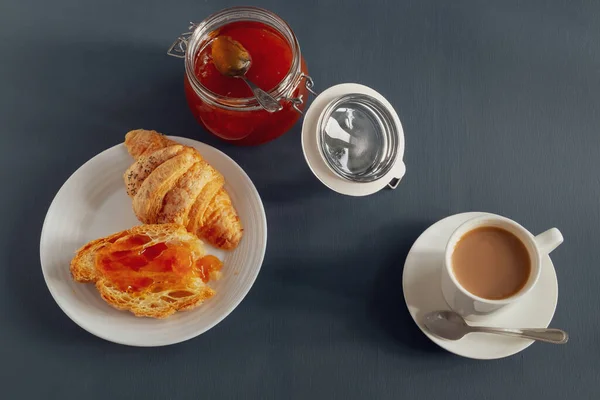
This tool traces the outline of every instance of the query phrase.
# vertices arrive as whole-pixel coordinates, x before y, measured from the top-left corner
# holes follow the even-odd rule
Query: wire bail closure
[[[314,85],[314,80],[308,75],[302,73],[300,76],[300,80],[305,79],[305,86],[308,92],[316,97],[319,94],[313,89]],[[304,113],[300,110],[299,106],[303,104],[304,100],[302,95],[294,98],[284,97],[283,100],[290,102],[295,111],[302,115]]]
[[[188,32],[182,33],[173,43],[169,48],[167,52],[167,55],[174,57],[183,59],[185,56],[187,48],[187,44],[189,39],[193,34],[195,30],[198,26],[198,24],[190,21],[190,25],[188,28]]]

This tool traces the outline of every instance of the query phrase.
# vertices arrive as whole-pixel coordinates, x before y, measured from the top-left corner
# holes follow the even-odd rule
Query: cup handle
[[[534,237],[534,239],[540,251],[541,255],[546,255],[550,253],[564,241],[564,239],[560,231],[556,228],[552,228]]]

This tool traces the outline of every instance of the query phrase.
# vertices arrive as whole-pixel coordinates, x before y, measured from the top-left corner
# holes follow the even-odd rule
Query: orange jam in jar
[[[137,293],[146,291],[159,292],[168,289],[172,290],[185,286],[190,280],[200,278],[207,284],[213,273],[221,269],[223,263],[217,258],[210,254],[195,260],[194,251],[189,245],[177,243],[152,243],[151,238],[145,235],[137,234],[121,238],[100,250],[96,257],[96,268],[120,290],[124,292]]]
[[[267,142],[280,136],[292,128],[305,106],[311,81],[307,74],[306,65],[301,55],[299,44],[291,28],[280,18],[267,10],[251,7],[233,7],[214,14],[198,24],[186,40],[185,55],[186,74],[184,81],[186,98],[193,115],[207,131],[227,141],[242,145],[255,145]],[[248,79],[280,101],[281,110],[270,113],[261,108],[248,86],[239,78],[222,75],[213,64],[211,52],[211,43],[217,36],[226,36],[240,43],[251,56],[251,66],[245,75]]]

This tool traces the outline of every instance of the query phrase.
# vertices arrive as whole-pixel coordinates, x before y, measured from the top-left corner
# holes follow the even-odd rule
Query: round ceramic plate
[[[408,310],[419,327],[431,340],[444,349],[461,356],[477,359],[494,359],[506,357],[518,353],[532,344],[531,340],[480,333],[471,333],[457,341],[444,340],[430,334],[421,322],[424,315],[432,311],[449,309],[441,293],[441,271],[443,264],[445,247],[452,232],[462,223],[471,218],[486,214],[478,212],[453,215],[437,222],[423,232],[413,245],[407,257],[403,272],[403,291]],[[547,328],[551,321],[557,305],[558,293],[557,278],[551,258],[544,256],[540,278],[534,289],[517,303],[505,307],[482,321],[469,323],[475,325],[483,325],[495,327],[534,328]]]
[[[195,337],[210,329],[226,317],[242,300],[250,289],[258,274],[265,254],[267,237],[266,215],[257,190],[245,172],[230,158],[223,153],[205,144],[187,138],[171,137],[176,141],[196,148],[209,163],[223,174],[226,180],[225,186],[244,226],[244,237],[236,249],[232,251],[223,251],[205,244],[207,253],[216,255],[224,262],[222,278],[210,285],[216,290],[216,295],[194,310],[176,313],[165,320],[135,317],[131,312],[116,310],[103,301],[93,284],[75,283],[70,275],[69,264],[76,250],[87,242],[140,224],[133,213],[131,199],[127,196],[122,176],[133,161],[122,143],[99,154],[80,167],[65,183],[55,197],[47,213],[41,235],[40,254],[43,274],[50,292],[61,309],[77,324],[94,335],[116,343],[138,346],[157,346],[173,344]]]

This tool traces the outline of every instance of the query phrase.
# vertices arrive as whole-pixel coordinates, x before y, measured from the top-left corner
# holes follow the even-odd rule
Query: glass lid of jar
[[[342,177],[351,181],[360,182],[372,182],[384,176],[393,166],[396,160],[398,136],[393,118],[383,104],[375,98],[364,94],[351,93],[340,97],[328,105],[322,113],[318,123],[317,129],[319,149],[330,168]]]
[[[302,130],[302,146],[307,163],[319,180],[331,189],[343,194],[355,196],[364,196],[378,191],[387,186],[395,190],[405,172],[405,166],[402,160],[404,149],[404,135],[399,118],[392,106],[382,95],[370,88],[357,84],[342,84],[331,87],[317,96],[310,106],[304,120]]]

